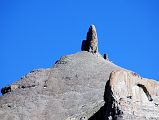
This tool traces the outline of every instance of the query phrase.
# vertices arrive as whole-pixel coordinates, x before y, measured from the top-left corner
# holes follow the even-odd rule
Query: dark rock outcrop
[[[2,96],[3,95],[7,93],[12,92],[18,88],[20,86],[16,85],[10,85],[8,86],[7,86],[1,89]]]
[[[104,54],[103,57],[105,60],[109,60],[108,55],[109,54]]]

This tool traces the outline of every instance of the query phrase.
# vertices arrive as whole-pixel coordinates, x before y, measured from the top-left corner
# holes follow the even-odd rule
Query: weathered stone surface
[[[87,36],[87,40],[83,41],[82,48],[82,52],[62,57],[61,59],[57,61],[53,67],[46,69],[42,69],[34,70],[16,82],[11,85],[9,85],[1,90],[3,96],[0,97],[0,120],[159,120],[159,83],[156,81],[140,77],[140,76],[133,72],[124,69],[108,61],[106,54],[104,58],[98,52],[98,43],[96,30],[93,24],[89,29]]]
[[[86,40],[83,40],[81,50],[83,51],[87,51],[93,53],[98,53],[98,41],[96,29],[94,25],[92,25],[89,27],[89,31],[88,29]]]
[[[101,56],[87,52],[83,51],[75,54],[63,57],[51,68],[38,70],[34,70],[20,80],[16,82],[11,85],[17,86],[19,87],[5,94],[0,99],[0,119],[3,120],[88,120],[108,120],[112,119],[137,120],[147,120],[158,119],[159,115],[159,90],[158,92],[159,87],[158,82],[140,77],[140,76],[134,73],[123,69],[106,60]]]
[[[20,80],[12,84],[20,86],[15,90],[7,93],[0,97],[0,111],[6,114],[1,115],[1,120],[7,120],[10,116],[11,120],[67,120],[65,119],[75,120],[86,119],[93,115],[104,103],[103,97],[104,93],[105,84],[108,79],[110,74],[112,71],[121,69],[123,69],[107,61],[101,56],[87,52],[83,51],[75,54],[63,57],[51,68],[38,70],[34,70]]]
[[[159,118],[159,93],[158,95],[159,89],[159,83],[155,81],[146,79],[141,77],[135,73],[129,71],[123,70],[119,70],[111,73],[110,78],[106,83],[104,99],[105,99],[105,103],[98,112],[97,112],[88,120],[108,120],[112,119],[114,120],[118,119],[123,120],[151,120],[153,119],[158,120]]]

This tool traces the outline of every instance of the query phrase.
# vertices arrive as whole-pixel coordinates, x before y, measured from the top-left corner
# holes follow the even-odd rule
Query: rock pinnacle
[[[88,30],[86,40],[84,40],[82,41],[82,45],[81,50],[83,51],[87,51],[93,53],[98,53],[98,41],[96,29],[94,25],[90,25],[89,29]]]

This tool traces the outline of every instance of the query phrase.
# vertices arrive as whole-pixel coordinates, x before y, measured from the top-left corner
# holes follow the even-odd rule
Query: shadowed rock
[[[103,58],[106,60],[109,60],[108,55],[109,54],[104,54]]]
[[[7,93],[12,92],[18,88],[20,86],[16,85],[9,85],[11,86],[7,86],[1,89],[2,96],[3,95]]]
[[[98,51],[98,41],[96,29],[94,25],[92,25],[89,27],[89,31],[88,29],[86,40],[83,40],[81,50],[83,51],[87,51],[93,53],[97,53]]]
[[[91,120],[153,120],[157,120],[159,119],[158,108],[157,103],[158,105],[158,101],[159,100],[155,101],[151,98],[158,99],[159,84],[155,81],[151,81],[147,79],[141,77],[135,73],[129,71],[121,70],[117,70],[119,71],[115,71],[110,74],[110,77],[106,84],[105,89],[104,99],[105,103],[93,116],[88,119]]]

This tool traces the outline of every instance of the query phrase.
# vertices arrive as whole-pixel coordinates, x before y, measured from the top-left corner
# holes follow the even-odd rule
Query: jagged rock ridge
[[[91,25],[87,34],[87,39],[82,45],[82,52],[80,52],[60,58],[52,68],[44,69],[34,70],[11,85],[5,87],[1,90],[3,95],[0,99],[0,120],[120,120],[155,120],[159,119],[159,84],[157,81],[146,79],[141,77],[135,73],[124,69],[112,63],[108,60],[106,60],[107,56],[103,57],[99,54],[98,50],[97,35],[94,25]]]

